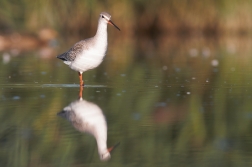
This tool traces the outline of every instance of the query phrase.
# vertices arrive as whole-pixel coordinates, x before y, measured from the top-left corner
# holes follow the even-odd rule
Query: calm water
[[[39,51],[28,52],[16,55],[12,51],[1,53],[0,74],[0,166],[12,167],[41,166],[146,166],[207,166],[240,166],[252,166],[252,159],[252,51],[250,39],[240,39],[232,38],[216,40],[198,39],[166,39],[134,41],[121,41],[114,43],[111,37],[108,53],[103,63],[96,69],[84,73],[85,87],[83,91],[83,99],[99,109],[107,123],[107,143],[109,148],[120,141],[120,145],[111,153],[111,159],[106,162],[100,161],[96,141],[93,135],[80,132],[67,120],[56,115],[67,106],[78,102],[79,89],[77,73],[68,68],[62,61],[56,59],[57,52],[50,58],[42,57]],[[96,110],[91,107],[87,109],[83,103],[83,112]],[[81,117],[78,121],[82,121]]]

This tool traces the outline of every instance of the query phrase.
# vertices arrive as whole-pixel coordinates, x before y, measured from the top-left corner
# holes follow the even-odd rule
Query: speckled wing
[[[66,52],[62,54],[57,56],[57,58],[58,58],[64,61],[70,61],[70,62],[74,61],[77,56],[83,51],[85,44],[86,43],[84,39],[83,41],[81,41],[75,44],[71,49]]]

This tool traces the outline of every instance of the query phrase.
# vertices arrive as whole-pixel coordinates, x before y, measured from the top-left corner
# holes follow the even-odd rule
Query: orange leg
[[[78,75],[79,73],[80,86],[84,86],[84,83],[82,79],[82,73],[79,72]]]
[[[83,86],[80,85],[79,94],[79,99],[82,98]]]

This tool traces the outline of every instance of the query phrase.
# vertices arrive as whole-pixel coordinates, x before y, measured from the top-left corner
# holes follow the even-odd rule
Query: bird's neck
[[[107,24],[103,22],[99,22],[98,25],[97,31],[95,37],[95,38],[99,39],[100,42],[102,39],[107,41]]]
[[[106,127],[101,127],[100,126],[99,131],[97,131],[93,134],[96,139],[97,144],[98,148],[99,155],[100,154],[101,154],[107,151],[107,131]],[[106,129],[103,129],[104,128]]]
[[[107,49],[108,40],[107,37],[107,24],[103,22],[99,22],[96,34],[94,37],[95,42],[94,47],[96,54],[96,55],[103,56],[101,57],[105,56]]]

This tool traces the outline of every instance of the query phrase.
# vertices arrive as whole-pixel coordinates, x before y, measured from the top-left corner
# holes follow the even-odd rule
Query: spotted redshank
[[[80,87],[81,86],[85,85],[82,79],[82,73],[86,71],[97,67],[102,62],[104,57],[106,54],[108,42],[107,41],[107,25],[108,23],[120,30],[112,21],[111,19],[111,15],[103,11],[100,15],[98,22],[98,26],[96,34],[94,37],[79,41],[71,48],[66,52],[56,57],[62,60],[63,60],[65,64],[69,65],[70,68],[76,71],[78,71],[80,83]]]
[[[71,103],[67,106],[60,112],[56,115],[58,115],[66,119],[71,123],[74,128],[81,132],[86,132],[94,136],[96,140],[98,148],[98,152],[102,161],[106,161],[107,160],[111,157],[110,153],[119,143],[112,147],[108,148],[107,147],[107,123],[104,115],[101,109],[95,104],[87,101],[81,98],[78,99],[80,100],[77,100]]]

